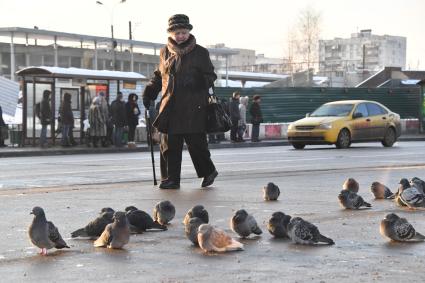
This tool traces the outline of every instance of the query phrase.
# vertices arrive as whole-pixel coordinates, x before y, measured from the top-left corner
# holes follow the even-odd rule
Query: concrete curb
[[[44,149],[36,148],[6,148],[0,149],[0,158],[15,157],[49,156],[62,155],[87,154],[119,153],[144,152],[149,152],[150,150],[147,144],[142,144],[135,148],[117,148],[113,147],[103,148],[77,147],[79,148],[64,148],[60,147]],[[291,144],[285,139],[280,139],[278,140],[265,140],[255,143],[248,141],[241,143],[235,143],[225,142],[218,144],[209,144],[210,149],[246,148],[277,146],[287,146]],[[412,141],[425,141],[425,135],[412,135],[412,136],[399,137],[399,141],[407,142]],[[154,146],[154,151],[158,151],[160,146]]]

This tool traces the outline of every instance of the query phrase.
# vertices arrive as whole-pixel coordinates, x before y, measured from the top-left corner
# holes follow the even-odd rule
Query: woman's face
[[[183,42],[187,41],[190,35],[190,31],[187,29],[178,29],[170,32],[170,37],[178,44],[185,43]]]

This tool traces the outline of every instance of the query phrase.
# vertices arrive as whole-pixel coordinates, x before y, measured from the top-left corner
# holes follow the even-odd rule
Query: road
[[[385,183],[392,189],[396,188],[400,178],[417,176],[425,179],[425,142],[399,142],[392,148],[384,148],[378,144],[361,144],[345,150],[339,150],[326,146],[314,146],[298,151],[288,146],[213,150],[212,156],[219,172],[219,177],[212,188],[201,190],[188,154],[184,152],[182,188],[177,191],[159,190],[152,185],[150,155],[146,153],[59,156],[0,159],[0,200],[2,204],[0,212],[0,271],[3,282],[35,282],[45,280],[56,282],[101,280],[107,282],[207,282],[211,281],[236,282],[398,282],[421,282],[425,281],[424,264],[425,244],[389,244],[379,233],[379,222],[388,212],[394,212],[408,219],[420,231],[425,233],[425,212],[402,210],[389,201],[374,201],[369,190],[370,184],[377,180]],[[151,232],[132,237],[126,249],[121,251],[108,251],[92,247],[92,241],[70,239],[69,234],[92,219],[101,207],[108,206],[119,209],[132,204],[150,213],[155,203],[164,199],[172,200],[178,210],[167,232]],[[205,205],[210,214],[211,223],[231,233],[228,222],[235,210],[243,208],[254,215],[264,232],[261,237],[243,240],[245,251],[221,255],[215,254],[205,255],[184,237],[181,221],[188,209],[197,203]],[[317,225],[322,232],[336,241],[334,246],[308,247],[295,245],[285,240],[274,240],[266,230],[265,224],[273,212],[278,210],[308,220]],[[72,249],[63,251],[50,251],[48,257],[41,257],[28,241],[26,230],[31,221],[30,210],[35,204],[44,207],[48,218],[56,224]],[[360,194],[374,206],[370,211],[345,211],[338,206],[337,197],[343,182],[347,177],[353,177],[360,182]],[[281,187],[282,194],[278,202],[263,202],[260,189],[271,180]]]

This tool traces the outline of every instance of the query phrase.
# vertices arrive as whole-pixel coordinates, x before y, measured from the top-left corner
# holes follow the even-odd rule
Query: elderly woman
[[[89,129],[92,140],[93,146],[96,147],[98,146],[98,141],[101,140],[103,146],[106,135],[107,131],[106,124],[106,118],[105,118],[101,108],[101,101],[99,97],[95,97],[93,100],[89,110],[89,114],[88,118],[89,118],[90,129]]]
[[[193,26],[189,23],[189,19],[186,15],[178,14],[171,17],[168,22],[168,43],[160,52],[160,64],[153,77],[146,87],[143,96],[143,104],[148,110],[151,101],[156,99],[158,93],[162,90],[162,96],[159,113],[153,125],[161,132],[161,183],[159,187],[163,189],[178,189],[180,185],[181,166],[183,145],[185,141],[198,177],[203,178],[201,186],[206,187],[212,185],[218,174],[210,157],[206,135],[207,106],[209,91],[217,77],[210,59],[207,49],[197,44],[194,36],[190,32]]]

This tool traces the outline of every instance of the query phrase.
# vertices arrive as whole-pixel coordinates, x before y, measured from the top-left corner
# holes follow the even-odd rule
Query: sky
[[[193,26],[192,32],[200,45],[225,43],[227,47],[253,49],[258,53],[264,53],[266,57],[285,57],[287,33],[295,24],[301,10],[309,6],[320,12],[322,17],[320,39],[332,39],[336,37],[348,38],[351,34],[364,29],[372,29],[372,34],[403,36],[407,37],[407,68],[425,70],[425,33],[423,33],[425,4],[424,0],[304,0],[289,1],[283,0],[215,0],[211,1],[193,0],[159,0],[155,1],[131,0],[122,3],[118,0],[101,0],[105,5],[97,5],[95,0],[0,0],[0,27],[31,27],[35,25],[42,29],[102,36],[110,36],[110,25],[113,21],[116,38],[128,38],[128,22],[132,21],[134,39],[161,43],[166,41],[167,35],[166,31],[168,18],[174,14],[183,13],[188,15]]]

